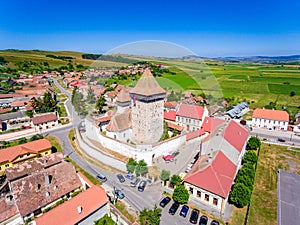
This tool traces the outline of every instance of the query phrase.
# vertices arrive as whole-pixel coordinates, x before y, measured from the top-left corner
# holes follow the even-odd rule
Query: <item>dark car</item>
[[[192,224],[196,224],[199,216],[199,210],[195,209],[193,209],[191,213],[190,220],[190,221]]]
[[[199,223],[199,225],[207,225],[208,219],[208,217],[204,215],[203,214],[200,218]]]
[[[120,190],[115,190],[115,192],[116,196],[120,199],[123,199],[125,197],[124,193]]]
[[[96,177],[98,179],[102,182],[108,181],[107,180],[107,179],[105,175],[101,174],[97,174]]]
[[[181,211],[180,212],[180,216],[185,217],[186,217],[187,214],[189,210],[189,206],[185,205],[183,205]]]
[[[146,181],[142,181],[139,183],[138,190],[138,191],[143,192],[146,186]]]
[[[210,225],[219,225],[219,222],[215,220],[211,221]]]
[[[276,139],[280,142],[286,142],[284,139],[280,138]]]
[[[179,207],[179,203],[175,202],[174,202],[170,208],[169,210],[169,214],[174,215]]]
[[[170,197],[166,197],[163,199],[162,200],[159,205],[164,208],[171,200]]]
[[[125,182],[125,179],[122,174],[117,174],[117,177],[121,183]]]
[[[129,174],[125,174],[125,178],[130,179],[128,180],[133,180],[134,179],[134,175],[131,173],[127,173]]]

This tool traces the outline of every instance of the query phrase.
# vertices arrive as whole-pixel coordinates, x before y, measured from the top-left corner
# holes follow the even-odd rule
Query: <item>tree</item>
[[[261,142],[259,138],[253,136],[252,135],[248,141],[247,145],[247,149],[254,150],[258,149],[261,145]]]
[[[243,164],[245,163],[249,163],[253,165],[257,163],[258,158],[256,154],[253,150],[250,150],[246,152],[243,158]]]
[[[77,90],[77,86],[75,86],[72,91],[71,101],[74,106],[74,97]]]
[[[135,171],[135,172],[137,176],[142,175],[148,173],[148,169],[147,164],[144,160],[140,160],[137,165]]]
[[[173,195],[172,197],[174,201],[178,202],[179,204],[183,204],[187,202],[188,202],[189,198],[189,193],[187,189],[182,185],[178,185],[174,190]]]
[[[180,176],[175,174],[171,177],[170,183],[171,182],[172,185],[177,186],[181,184],[182,182],[182,180]]]
[[[89,87],[87,95],[87,99],[86,99],[88,103],[93,104],[96,102],[96,98],[93,90],[91,87]]]
[[[37,134],[33,136],[29,139],[30,143],[32,141],[38,140],[43,138],[44,137],[40,134]]]
[[[248,205],[250,203],[251,195],[251,190],[246,186],[242,183],[238,183],[234,184],[229,196],[229,200],[237,207],[241,208]]]
[[[134,172],[136,167],[138,163],[132,158],[129,158],[129,159],[126,165],[127,170],[129,173],[133,173]]]
[[[23,144],[27,142],[27,139],[24,137],[23,137],[19,139],[18,142],[19,146],[21,144]]]
[[[291,91],[290,94],[291,98],[292,97],[296,95],[295,91]]]
[[[141,225],[159,225],[160,223],[161,212],[162,210],[155,205],[153,210],[147,209],[142,210],[139,216],[139,220]]]
[[[169,180],[170,176],[170,171],[166,170],[162,170],[161,175],[160,173],[160,178],[165,184],[165,181]]]
[[[111,216],[110,218],[107,214],[105,216],[98,220],[94,222],[94,225],[113,225],[116,223],[112,220]]]
[[[106,104],[106,101],[104,96],[102,94],[98,100],[97,100],[95,108],[98,109],[99,113],[103,113],[104,112],[103,108]]]

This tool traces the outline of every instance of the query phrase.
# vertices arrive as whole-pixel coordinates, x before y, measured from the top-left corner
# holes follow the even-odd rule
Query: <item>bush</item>
[[[173,195],[172,197],[174,201],[178,202],[179,204],[183,204],[188,202],[189,198],[189,193],[187,189],[182,185],[178,185],[174,190]]]

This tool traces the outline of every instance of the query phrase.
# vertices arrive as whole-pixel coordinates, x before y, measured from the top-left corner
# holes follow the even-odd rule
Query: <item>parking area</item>
[[[172,199],[166,206],[162,208],[158,202],[158,207],[162,209],[161,224],[183,225],[188,225],[192,224],[190,221],[191,213],[193,209],[191,208],[190,207],[185,217],[180,216],[180,212],[183,206],[181,204],[173,216],[169,212],[169,211],[171,207],[174,202]],[[204,215],[200,212],[196,223],[194,224],[199,224],[200,217]],[[213,219],[209,218],[208,217],[207,225],[209,225],[212,223]],[[161,200],[163,199],[162,197]]]

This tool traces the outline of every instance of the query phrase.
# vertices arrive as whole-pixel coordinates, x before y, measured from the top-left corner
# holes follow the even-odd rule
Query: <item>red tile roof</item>
[[[240,152],[241,152],[247,140],[249,133],[250,132],[236,122],[232,120],[231,120],[227,126],[226,127],[223,133],[223,138],[228,142]]]
[[[182,116],[183,117],[197,119],[201,120],[204,112],[204,108],[200,106],[195,105],[181,104],[177,113],[178,116]]]
[[[231,189],[231,187],[235,177],[237,167],[220,151],[219,151],[216,156],[212,164],[201,170],[196,172],[189,176],[184,179],[185,182],[189,183],[206,190],[212,193],[214,193],[226,199]]]
[[[176,121],[176,111],[170,110],[168,111],[164,111],[164,119],[174,121]]]
[[[46,139],[42,139],[38,140],[15,146],[7,148],[1,150],[0,158],[0,162],[11,162],[19,156],[23,154],[30,153],[38,154],[39,152],[47,149],[51,149],[52,146],[50,142]]]
[[[226,122],[225,121],[225,120],[209,117],[205,117],[204,121],[202,125],[202,127],[206,133],[207,132],[212,133],[217,127]]]
[[[55,113],[51,113],[49,114],[41,115],[33,117],[31,119],[34,125],[37,125],[42,123],[56,121],[58,119]]]
[[[252,116],[254,118],[259,118],[272,120],[283,121],[289,122],[289,115],[286,111],[278,110],[260,109],[255,109]]]
[[[197,130],[187,133],[186,136],[186,141],[190,140],[194,138],[199,137],[205,134],[205,131],[202,129],[198,130]]]
[[[59,224],[70,225],[76,224],[80,221],[87,217],[95,211],[104,205],[108,202],[108,198],[103,188],[97,185],[88,189],[82,193],[76,196],[70,200],[62,204],[41,216],[36,219],[35,221],[37,225],[55,225]],[[81,207],[82,211],[81,213],[78,213],[78,207]]]

